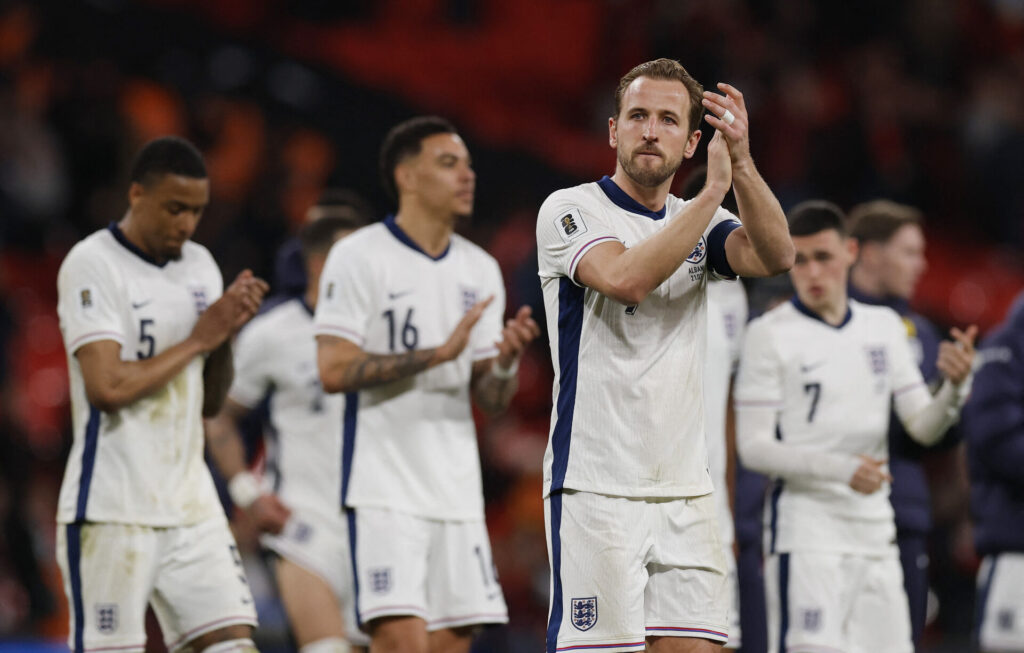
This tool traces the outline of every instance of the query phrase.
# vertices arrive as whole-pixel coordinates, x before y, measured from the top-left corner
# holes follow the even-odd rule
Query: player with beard
[[[552,576],[547,651],[574,650],[684,652],[716,651],[727,638],[726,568],[719,535],[706,450],[702,390],[706,333],[706,289],[709,277],[770,276],[790,268],[793,250],[782,208],[755,168],[749,150],[747,112],[741,92],[726,83],[717,85],[722,94],[706,92],[677,61],[661,59],[639,65],[621,79],[616,94],[616,115],[609,119],[609,140],[619,159],[613,176],[553,193],[540,208],[537,227],[539,265],[556,377],[551,433],[545,457],[545,505]],[[692,156],[701,138],[700,119],[704,108],[707,122],[718,131],[709,142],[707,184],[688,202],[668,193],[681,161]],[[719,205],[732,186],[743,222]]]
[[[383,184],[398,204],[398,213],[333,245],[323,269],[314,321],[320,378],[326,393],[346,392],[343,430],[341,492],[348,522],[358,618],[371,637],[373,653],[467,652],[476,627],[507,621],[507,609],[493,566],[484,516],[480,463],[471,403],[490,413],[504,411],[517,387],[516,369],[521,352],[540,333],[527,308],[520,308],[513,319],[504,322],[504,286],[497,262],[481,248],[454,232],[456,221],[472,212],[476,179],[468,149],[452,125],[438,117],[419,117],[393,127],[382,146],[380,161]]]

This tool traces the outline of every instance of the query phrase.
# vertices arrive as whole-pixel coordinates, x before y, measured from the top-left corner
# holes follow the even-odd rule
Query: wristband
[[[515,377],[517,373],[519,365],[519,360],[517,359],[507,368],[500,365],[496,358],[490,369],[490,374],[496,378],[502,380],[507,380]]]
[[[243,471],[238,473],[229,481],[227,489],[233,503],[240,508],[244,509],[248,509],[262,494],[257,478],[250,471]]]

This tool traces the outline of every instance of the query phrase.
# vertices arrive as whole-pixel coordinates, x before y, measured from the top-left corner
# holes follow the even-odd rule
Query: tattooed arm
[[[455,359],[467,347],[471,330],[493,297],[474,305],[459,322],[446,342],[437,348],[414,350],[397,354],[374,354],[363,351],[358,345],[346,339],[325,335],[318,335],[318,366],[322,387],[328,393],[347,393],[404,379],[441,364]]]

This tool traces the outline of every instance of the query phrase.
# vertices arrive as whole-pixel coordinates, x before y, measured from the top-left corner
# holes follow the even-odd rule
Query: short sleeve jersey
[[[497,262],[481,248],[455,233],[446,250],[436,258],[425,253],[390,216],[383,222],[363,228],[333,246],[322,273],[314,329],[316,334],[339,337],[353,342],[370,354],[395,354],[441,346],[470,307],[491,296],[495,297],[471,332],[469,344],[458,358],[402,380],[347,394],[343,421],[342,492],[346,507],[383,507],[433,519],[474,520],[484,516],[477,436],[471,410],[470,385],[473,362],[497,356],[505,309],[504,287]]]
[[[323,393],[318,374],[312,309],[299,297],[278,305],[251,321],[240,333],[234,347],[235,377],[228,397],[247,408],[255,408],[266,398],[273,438],[268,447],[272,454],[270,466],[277,494],[288,507],[329,516],[338,515],[341,492],[341,444],[344,395]]]
[[[159,265],[125,238],[115,223],[76,244],[63,261],[58,276],[58,311],[68,364],[74,438],[60,492],[57,519],[61,524],[81,521],[126,523],[162,527],[192,524],[223,514],[205,459],[202,420],[204,356],[197,356],[162,389],[114,412],[102,412],[89,404],[76,351],[89,343],[108,339],[119,344],[121,361],[135,361],[153,357],[188,337],[200,313],[222,294],[222,277],[209,251],[194,242],[185,242],[180,259]]]
[[[777,437],[785,446],[886,459],[891,398],[921,388],[925,385],[906,338],[906,330],[899,316],[889,308],[850,301],[846,318],[838,327],[827,324],[796,299],[775,308],[749,324],[734,394],[737,412],[751,407],[774,408],[777,412]],[[777,480],[766,511],[766,547],[772,552],[815,550],[873,554],[886,549],[895,539],[894,519],[887,488],[869,495],[857,493],[845,482],[810,479]]]
[[[732,377],[737,368],[748,314],[747,297],[742,283],[735,281],[715,281],[708,284],[708,307],[707,358],[705,362],[704,391],[705,419],[709,462],[719,510],[721,534],[725,545],[731,545],[734,539],[732,515],[727,487],[726,411],[732,408],[727,404]]]
[[[573,280],[580,260],[593,246],[616,239],[628,248],[658,232],[681,214],[687,202],[670,195],[661,211],[651,211],[631,198],[607,176],[600,181],[554,192],[542,205],[537,219],[538,259],[555,379],[550,437],[544,459],[545,494],[566,488],[622,496],[678,497],[699,496],[712,491],[706,452],[702,378],[704,369],[706,321],[706,286],[710,275],[733,276],[723,253],[726,236],[740,224],[733,215],[719,208],[684,264],[637,306],[626,306]]]

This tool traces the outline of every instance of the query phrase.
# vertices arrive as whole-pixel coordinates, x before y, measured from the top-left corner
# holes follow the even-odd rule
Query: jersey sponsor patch
[[[590,629],[597,623],[598,617],[597,597],[585,597],[583,598],[571,598],[572,625],[580,631],[585,631]]]
[[[707,252],[707,245],[704,237],[702,235],[698,242],[689,256],[686,260],[689,263],[695,264],[700,263],[705,259]]]
[[[565,242],[571,242],[588,232],[588,227],[583,219],[581,212],[576,208],[572,208],[560,214],[556,219],[555,223],[560,235]]]

